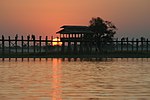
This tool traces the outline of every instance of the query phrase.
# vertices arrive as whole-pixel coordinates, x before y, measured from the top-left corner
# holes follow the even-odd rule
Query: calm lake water
[[[19,58],[16,62],[13,58],[11,61],[5,60],[4,62],[0,61],[0,100],[150,100],[150,59],[113,59],[98,61],[92,60],[94,61],[86,61],[88,60],[82,61],[79,60],[75,61],[71,60],[71,61],[59,59],[48,59],[47,61],[44,59],[39,60],[39,59],[34,60],[32,59],[22,61]]]

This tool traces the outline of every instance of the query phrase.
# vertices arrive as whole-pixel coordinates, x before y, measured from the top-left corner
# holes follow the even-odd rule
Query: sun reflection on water
[[[52,78],[52,100],[62,100],[61,94],[62,94],[60,82],[61,78],[61,59],[53,59],[52,62],[53,68],[52,66],[53,70],[52,68],[53,71]]]

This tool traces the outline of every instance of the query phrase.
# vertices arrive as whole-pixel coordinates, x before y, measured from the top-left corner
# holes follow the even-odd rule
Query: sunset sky
[[[89,20],[93,17],[98,17],[98,16],[106,20],[112,21],[117,27],[118,29],[116,36],[117,37],[128,37],[126,36],[135,37],[140,37],[142,36],[150,38],[150,0],[0,0],[0,35],[4,34],[6,36],[11,35],[9,36],[13,36],[16,34],[23,35],[34,34],[38,36],[40,35],[43,36],[51,36],[56,34],[56,31],[59,31],[59,27],[63,25],[89,25]]]

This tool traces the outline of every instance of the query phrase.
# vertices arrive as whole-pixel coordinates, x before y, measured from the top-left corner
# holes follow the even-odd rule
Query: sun
[[[54,38],[52,44],[52,46],[61,46],[62,44],[62,42],[60,42],[60,38],[56,37],[58,38]]]

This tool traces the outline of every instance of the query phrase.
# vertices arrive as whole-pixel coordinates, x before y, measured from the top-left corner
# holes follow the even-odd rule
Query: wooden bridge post
[[[30,45],[29,42],[30,36],[27,36],[27,47],[28,45],[27,49],[28,55],[29,53],[29,49]]]
[[[9,48],[8,46],[9,50],[9,54],[10,56],[11,54],[11,43],[10,36],[8,36],[8,40],[9,44],[8,43]],[[11,57],[9,56],[9,62],[11,59]]]
[[[41,49],[41,44],[42,40],[41,42],[42,36],[39,36],[39,45],[40,49],[39,47],[40,51],[41,54],[42,49],[41,51],[42,47]]]
[[[51,45],[53,45],[53,36],[51,36]]]
[[[134,51],[134,38],[132,38],[132,51]]]
[[[16,34],[15,39],[15,52],[17,55],[18,51],[18,42],[17,44],[18,40],[18,34]],[[17,62],[17,57],[15,59]]]
[[[123,51],[123,42],[124,38],[122,38],[121,41],[121,51]]]
[[[11,54],[11,50],[10,46],[11,46],[10,36],[8,37],[9,47],[9,54]]]
[[[116,51],[118,51],[118,37],[116,40],[116,44],[115,45]]]
[[[15,52],[17,55],[18,50],[17,52],[17,48],[18,44],[17,46],[18,39],[18,36],[16,34],[15,41]]]
[[[141,52],[143,52],[143,49],[144,45],[143,47],[144,38],[142,36],[141,41]]]
[[[46,45],[45,50],[46,54],[48,51],[48,36],[46,36],[45,47]]]
[[[128,38],[126,38],[127,44],[127,51],[129,51],[129,43]]]
[[[57,37],[57,41],[56,41],[57,43],[56,48],[57,46],[57,54],[59,51],[59,37]]]
[[[2,53],[3,57],[5,53],[5,42],[3,34],[2,36]]]
[[[53,45],[53,36],[51,36],[51,42],[50,43],[52,47]]]
[[[23,51],[24,47],[24,40],[22,35],[21,37],[21,41],[22,53],[23,55],[24,49]]]
[[[36,51],[35,52],[35,47],[36,41],[34,36],[33,41],[33,49],[34,55]]]
[[[137,52],[139,48],[138,45],[139,47],[139,42],[137,38],[136,40],[136,50]]]
[[[146,43],[147,53],[149,50],[149,40],[147,39]]]

